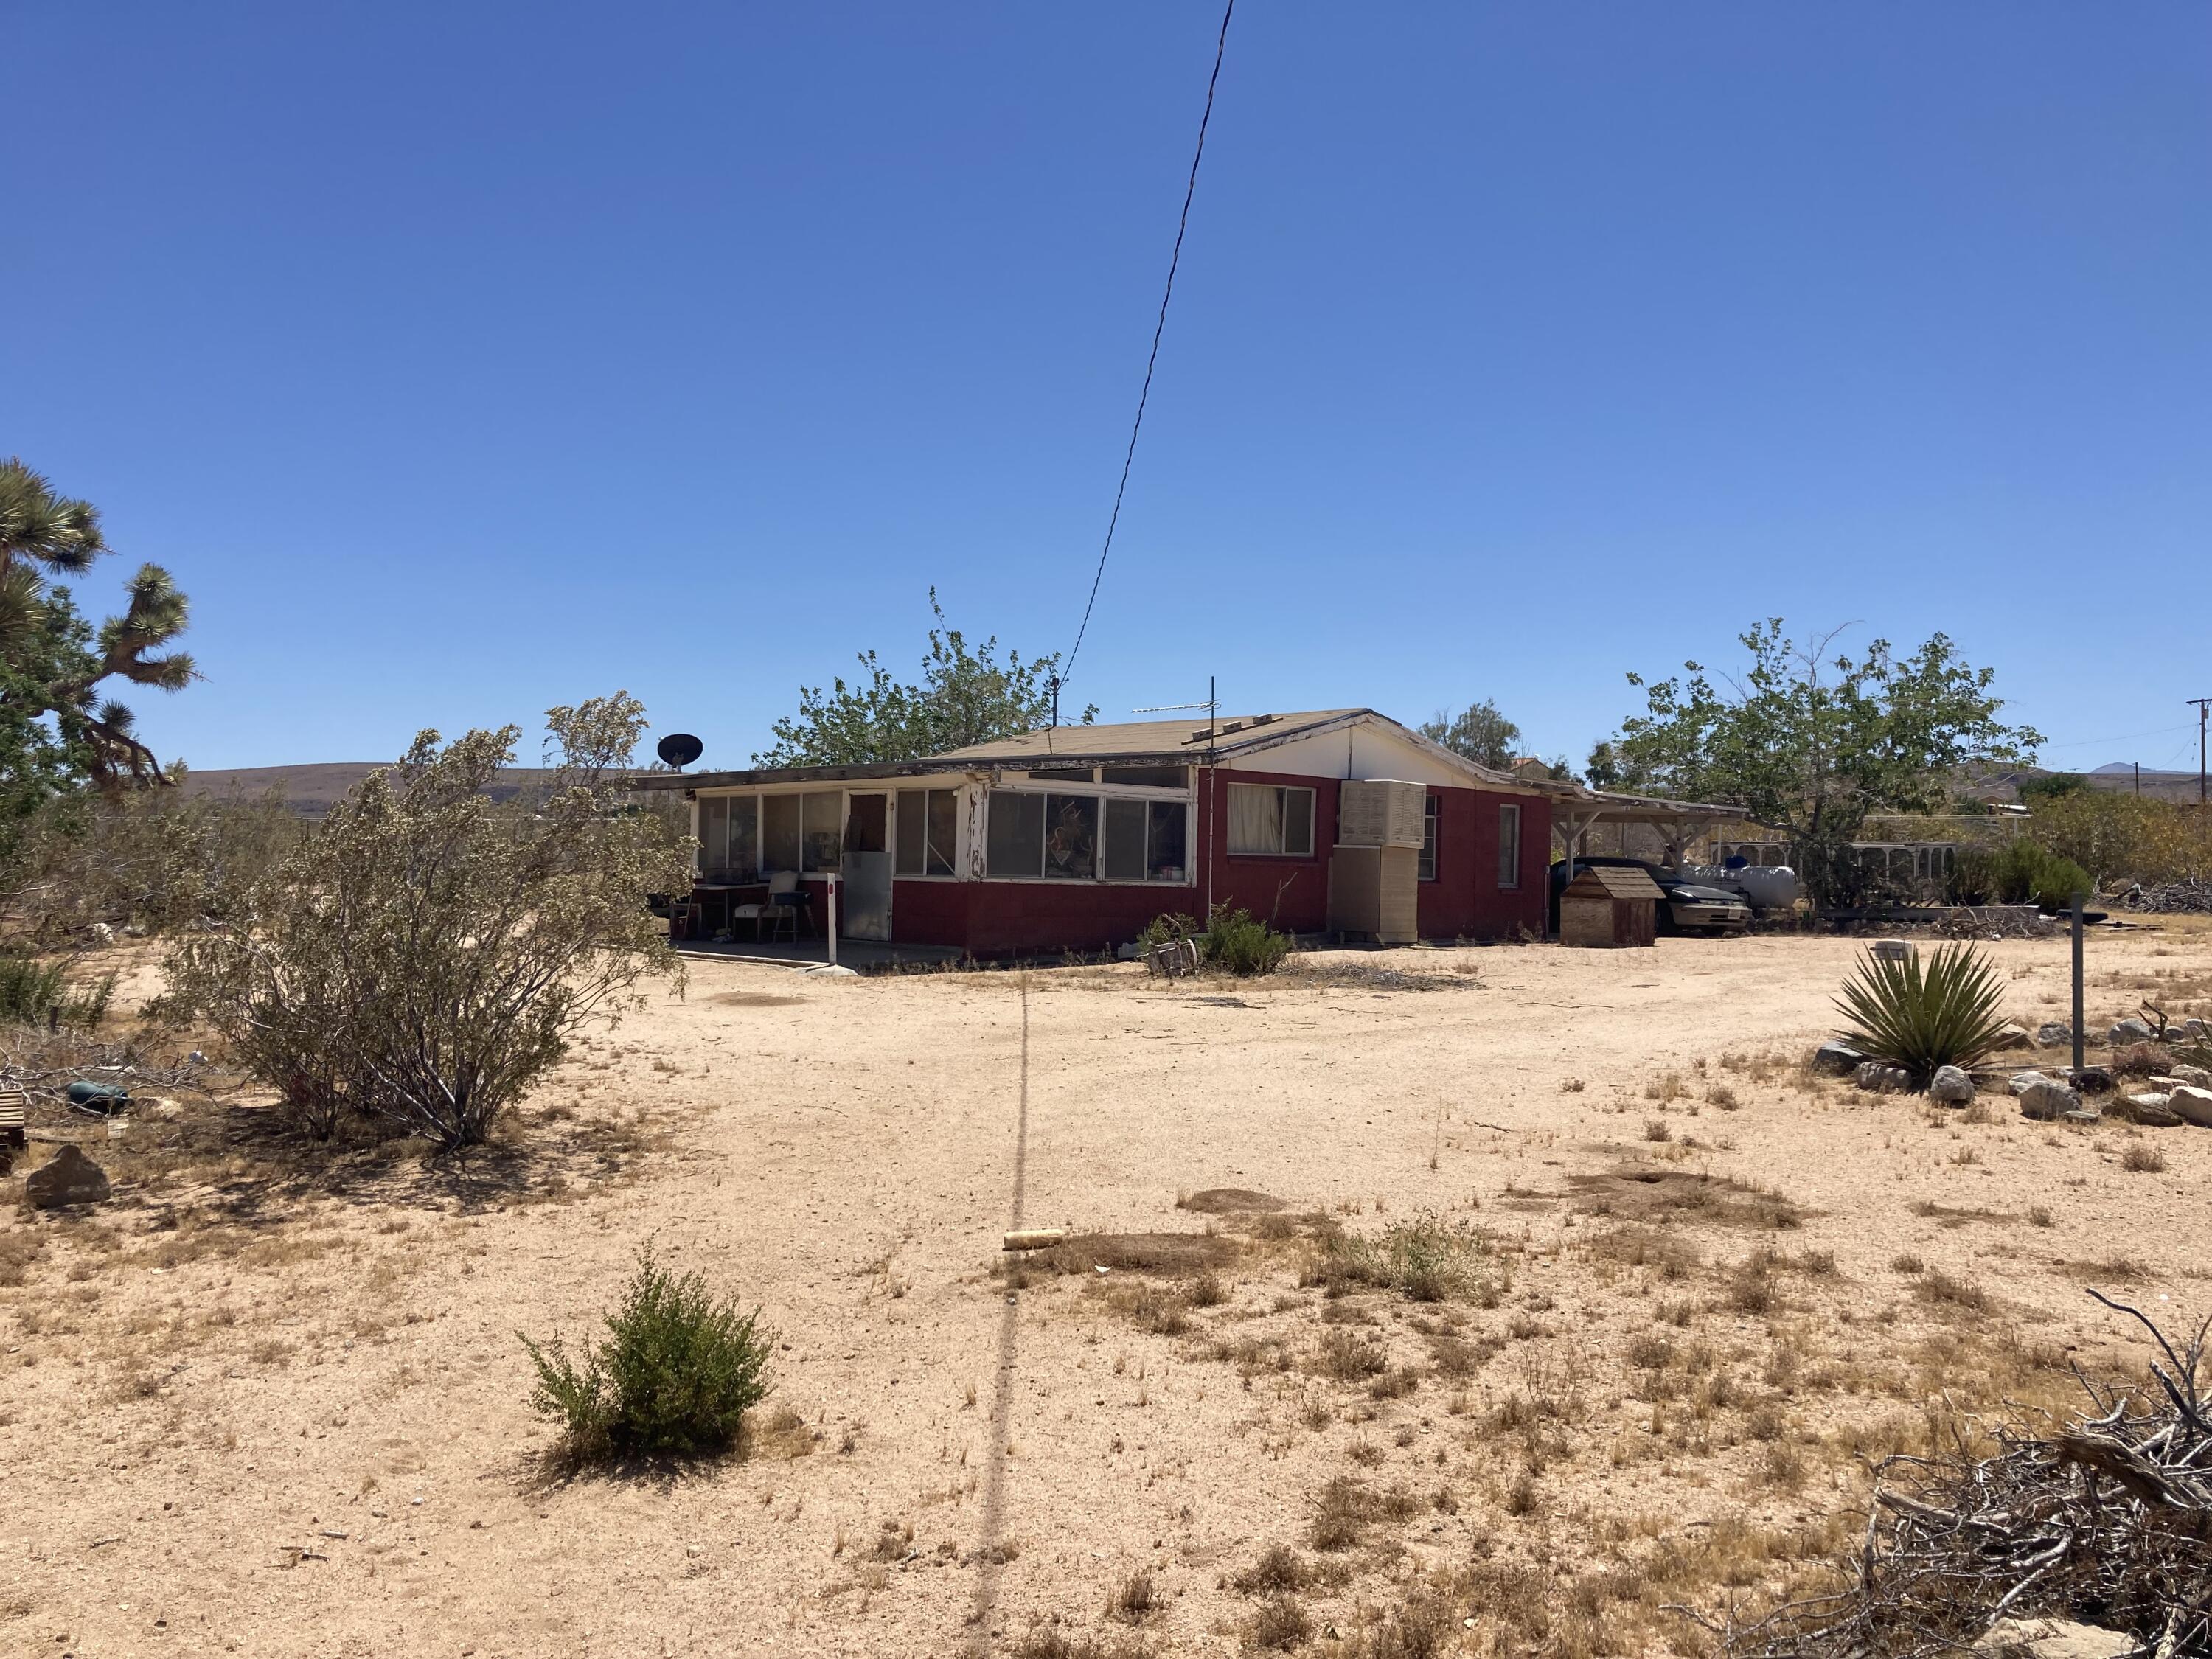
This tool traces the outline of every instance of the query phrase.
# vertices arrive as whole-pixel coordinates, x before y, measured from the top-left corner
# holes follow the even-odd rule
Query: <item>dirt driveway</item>
[[[2004,1097],[1968,1115],[1810,1080],[1802,1068],[1853,951],[1844,942],[1753,938],[1608,953],[1528,948],[1320,957],[1283,981],[1161,985],[1125,968],[829,981],[720,961],[696,963],[688,991],[592,1044],[517,1126],[530,1156],[496,1177],[392,1164],[337,1184],[264,1175],[252,1155],[138,1183],[91,1218],[0,1216],[0,1652],[62,1655],[895,1655],[1361,1651],[1418,1616],[1466,1652],[1695,1650],[1668,1598],[1778,1584],[1857,1527],[1864,1487],[1850,1454],[1925,1418],[1931,1393],[2029,1384],[2069,1357],[2105,1358],[2128,1334],[2082,1293],[2092,1282],[2175,1316],[2212,1311],[2201,1249],[2212,1131],[2057,1130],[2021,1122]],[[744,1461],[625,1477],[549,1478],[517,1331],[582,1330],[613,1298],[646,1240],[763,1304],[781,1336],[775,1425]],[[2094,941],[2091,1013],[2212,1009],[2212,940],[2188,924]],[[1473,1250],[1464,1291],[1430,1303],[1327,1268],[1332,1236],[1370,1239],[1418,1218]],[[2063,1018],[2063,943],[1991,944],[2019,1019]],[[997,1244],[1015,1223],[1113,1237],[1009,1279]],[[1180,1255],[1147,1235],[1214,1235]]]

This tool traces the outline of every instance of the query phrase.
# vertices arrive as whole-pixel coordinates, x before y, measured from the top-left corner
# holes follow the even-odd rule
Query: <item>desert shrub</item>
[[[1205,932],[1193,917],[1179,914],[1164,914],[1152,918],[1139,933],[1138,942],[1141,948],[1148,949],[1171,940],[1197,939]]]
[[[2156,883],[2212,873],[2212,822],[2191,806],[2126,792],[2094,789],[2034,802],[2026,834],[2051,852],[2090,871],[2100,882],[2123,878]]]
[[[99,1026],[106,1017],[117,981],[114,974],[103,975],[80,988],[71,988],[66,963],[60,961],[42,962],[25,954],[0,953],[0,1022],[89,1030]]]
[[[1924,966],[1918,949],[1911,949],[1902,962],[1865,956],[1835,1004],[1853,1024],[1840,1035],[1863,1054],[1910,1071],[1923,1085],[1941,1065],[1972,1066],[1992,1052],[2003,1022],[1998,1012],[2003,987],[1988,960],[1969,944],[1937,946]]]
[[[674,1276],[660,1267],[648,1244],[617,1310],[605,1317],[609,1337],[578,1358],[572,1358],[557,1334],[542,1346],[526,1335],[520,1338],[537,1370],[532,1406],[560,1425],[565,1455],[586,1462],[631,1455],[687,1456],[726,1449],[737,1441],[744,1413],[770,1392],[766,1368],[776,1339],[757,1313],[742,1314],[735,1299],[716,1297],[696,1273]]]
[[[471,732],[442,748],[435,732],[421,733],[400,765],[365,779],[319,830],[245,890],[236,926],[188,935],[167,963],[172,1012],[204,1018],[228,1037],[240,1064],[278,1092],[301,1127],[325,1135],[346,1110],[366,1112],[450,1149],[483,1140],[501,1112],[558,1061],[583,1022],[631,1006],[643,975],[676,971],[675,957],[647,906],[647,894],[679,890],[689,878],[685,842],[671,841],[657,818],[629,811],[608,773],[626,760],[645,727],[641,704],[620,693],[548,713],[554,776],[542,799],[496,804],[483,792],[501,767],[512,763],[518,731]]]
[[[1412,1300],[1433,1303],[1479,1291],[1484,1281],[1480,1262],[1489,1249],[1487,1238],[1468,1221],[1448,1223],[1431,1214],[1392,1224],[1376,1238],[1340,1234],[1328,1239],[1315,1278],[1333,1286],[1357,1284],[1395,1290]]]
[[[1238,976],[1263,975],[1273,972],[1291,951],[1292,939],[1241,909],[1231,910],[1224,905],[1213,908],[1201,941],[1206,960]]]

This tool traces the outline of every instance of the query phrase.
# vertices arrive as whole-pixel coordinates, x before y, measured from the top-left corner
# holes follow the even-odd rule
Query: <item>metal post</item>
[[[2199,805],[2207,805],[2207,727],[2208,715],[2212,715],[2212,698],[2184,699],[2198,706],[2200,715]]]
[[[828,961],[831,966],[836,965],[837,915],[837,878],[833,874],[826,878],[827,951]]]
[[[2083,923],[2084,894],[2076,890],[2071,901],[2072,1055],[2073,1070],[2077,1080],[2084,1067]]]

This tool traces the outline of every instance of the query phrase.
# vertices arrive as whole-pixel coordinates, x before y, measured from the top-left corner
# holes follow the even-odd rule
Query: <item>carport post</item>
[[[2072,896],[2070,918],[2072,998],[2071,1018],[2072,1036],[2072,1066],[2077,1082],[2084,1066],[2083,927],[2084,894],[2077,890]]]

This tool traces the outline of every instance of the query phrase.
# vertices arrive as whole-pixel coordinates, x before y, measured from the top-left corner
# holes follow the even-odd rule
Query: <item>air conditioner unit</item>
[[[1350,780],[1340,785],[1338,846],[1419,848],[1425,843],[1425,787],[1419,783],[1382,780]]]

